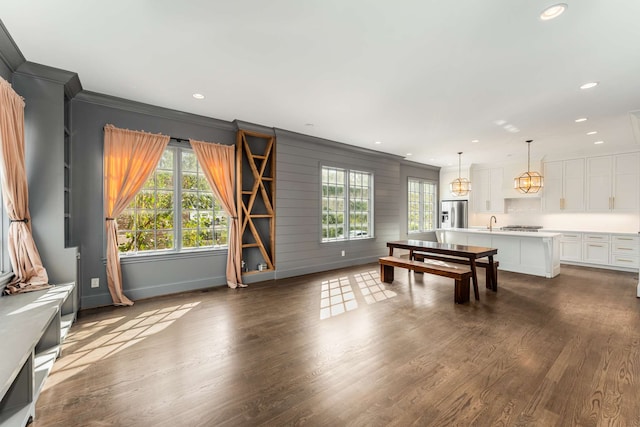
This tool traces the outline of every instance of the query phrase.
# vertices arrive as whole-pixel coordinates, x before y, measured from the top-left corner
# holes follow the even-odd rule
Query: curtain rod
[[[182,138],[170,136],[170,140],[174,140],[178,142],[189,142],[189,139]]]

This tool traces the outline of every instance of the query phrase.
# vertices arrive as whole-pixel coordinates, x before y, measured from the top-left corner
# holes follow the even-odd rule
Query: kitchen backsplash
[[[495,215],[498,223],[493,226],[498,227],[510,225],[538,225],[546,229],[561,230],[617,232],[630,232],[635,233],[640,231],[640,216],[636,213],[566,213],[550,214],[539,212],[518,211],[504,214],[498,214],[470,213],[469,226],[487,226],[491,215]]]

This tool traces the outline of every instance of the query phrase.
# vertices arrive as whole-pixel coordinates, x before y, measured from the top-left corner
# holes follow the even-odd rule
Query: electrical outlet
[[[345,250],[342,250],[341,252],[341,256],[343,256],[344,258],[345,254]]]
[[[99,286],[99,278],[92,278],[91,281],[91,288],[98,288]]]

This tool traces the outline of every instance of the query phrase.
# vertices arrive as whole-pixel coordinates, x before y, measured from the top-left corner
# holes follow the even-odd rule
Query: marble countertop
[[[469,228],[463,229],[459,228],[453,229],[438,229],[435,231],[443,231],[460,232],[478,234],[496,235],[500,235],[518,237],[541,238],[560,237],[562,233],[556,232],[550,232],[542,231],[534,232],[512,231],[504,231],[499,229],[499,227],[495,227],[491,232],[488,228]]]

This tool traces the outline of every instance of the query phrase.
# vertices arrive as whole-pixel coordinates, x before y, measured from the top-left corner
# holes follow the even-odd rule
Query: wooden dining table
[[[497,255],[498,249],[494,248],[453,244],[419,240],[403,240],[397,241],[386,242],[389,249],[389,255],[393,256],[394,249],[400,249],[409,250],[409,258],[414,260],[414,252],[443,255],[454,258],[466,260],[465,264],[469,264],[472,274],[472,279],[475,290],[478,286],[478,282],[476,270],[476,260],[487,257],[489,263],[488,270],[486,287],[497,293],[497,279],[495,274],[494,261],[494,255]]]

